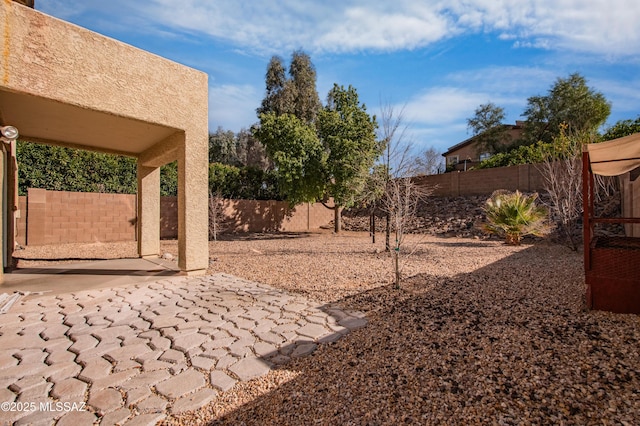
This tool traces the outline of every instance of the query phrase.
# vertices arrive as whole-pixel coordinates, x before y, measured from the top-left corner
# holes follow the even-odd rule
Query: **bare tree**
[[[391,219],[395,240],[392,252],[395,287],[399,289],[402,278],[402,272],[403,266],[401,257],[406,258],[415,252],[417,244],[409,246],[406,241],[407,231],[411,223],[415,220],[419,203],[426,201],[425,198],[433,192],[428,188],[417,185],[411,177],[404,176],[390,179],[387,183],[385,192],[382,201],[383,209]]]
[[[209,198],[209,238],[216,241],[219,234],[224,231],[224,221],[225,217],[224,212],[224,200],[220,191],[219,190],[214,193],[210,191]]]
[[[395,286],[399,288],[402,280],[403,258],[410,256],[417,247],[417,243],[411,247],[407,245],[406,238],[409,224],[415,220],[418,204],[422,201],[431,193],[429,189],[415,184],[412,178],[416,173],[416,163],[410,154],[412,145],[405,137],[408,127],[404,122],[403,107],[398,114],[391,105],[387,104],[381,107],[380,124],[380,137],[385,143],[385,152],[382,165],[384,172],[382,181],[383,187],[379,204],[387,219],[386,234],[386,248],[392,254]],[[392,227],[395,239],[393,247],[390,242]]]
[[[544,188],[548,195],[548,206],[559,231],[566,240],[569,247],[573,250],[577,250],[579,242],[575,234],[577,223],[582,215],[582,163],[581,158],[582,146],[590,141],[591,137],[587,134],[568,135],[566,131],[566,127],[562,127],[560,135],[556,137],[549,151],[545,153],[545,160],[538,166],[545,181]]]
[[[432,146],[431,146],[418,155],[413,160],[413,168],[416,175],[432,175],[441,173],[444,169],[444,163],[442,153],[437,150]]]

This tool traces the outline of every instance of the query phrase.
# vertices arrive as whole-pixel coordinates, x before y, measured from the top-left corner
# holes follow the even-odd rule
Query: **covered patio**
[[[15,2],[0,2],[0,33],[3,39],[3,57],[0,63],[0,126],[12,126],[18,130],[20,140],[130,156],[137,158],[137,227],[138,255],[143,258],[157,257],[160,251],[160,167],[174,161],[178,162],[178,238],[179,242],[178,265],[184,274],[204,274],[208,265],[208,173],[208,86],[206,74],[57,19]],[[15,219],[21,214],[17,201],[17,165],[15,155],[15,139],[5,139],[1,145],[0,177],[2,190],[2,269],[9,267],[14,246]]]
[[[583,229],[585,277],[587,288],[586,299],[588,308],[623,313],[640,314],[640,132],[606,142],[585,145],[583,153]],[[622,196],[622,217],[608,218],[596,216],[595,193],[596,187],[594,175],[619,177]],[[600,236],[595,233],[595,226],[604,224],[622,224],[625,229],[625,236]]]

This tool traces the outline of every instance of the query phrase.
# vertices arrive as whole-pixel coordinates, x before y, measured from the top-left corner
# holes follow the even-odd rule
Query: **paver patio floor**
[[[259,377],[275,366],[312,352],[319,344],[336,340],[351,330],[366,325],[366,320],[361,313],[344,311],[338,305],[322,305],[299,295],[289,294],[275,288],[223,274],[201,277],[156,277],[158,281],[56,294],[27,295],[0,318],[0,424],[92,424],[151,424],[167,415],[197,408],[213,400],[217,394],[233,387],[235,383]]]

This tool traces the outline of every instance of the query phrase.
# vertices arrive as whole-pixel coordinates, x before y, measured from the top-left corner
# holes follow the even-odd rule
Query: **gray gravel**
[[[339,237],[333,234],[252,238],[241,241],[223,241],[212,245],[212,272],[219,270],[330,301],[339,301],[345,306],[368,313],[368,326],[255,380],[234,387],[197,412],[167,420],[167,424],[291,425],[308,424],[334,425],[339,424],[519,424],[640,424],[640,316],[584,311],[584,281],[581,255],[561,246],[542,243],[511,248],[492,240],[422,238],[404,270],[408,278],[399,291],[390,286],[391,264],[378,245],[369,244],[366,234],[348,233]],[[171,252],[173,243],[165,243],[162,248]]]

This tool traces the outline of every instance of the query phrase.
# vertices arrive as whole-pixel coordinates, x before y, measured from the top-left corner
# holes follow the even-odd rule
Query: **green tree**
[[[602,139],[606,141],[630,135],[636,133],[640,132],[640,116],[634,120],[629,119],[627,120],[620,120],[606,131],[603,136]]]
[[[254,128],[254,134],[264,145],[269,157],[273,162],[277,175],[278,186],[281,194],[293,206],[303,202],[312,202],[323,197],[326,185],[326,154],[314,127],[305,123],[294,115],[290,114],[277,115],[273,112],[260,115],[260,125]]]
[[[270,61],[267,67],[267,71],[265,77],[266,88],[265,97],[257,111],[258,116],[271,112],[280,115],[287,113],[293,113],[293,109],[291,106],[293,101],[291,97],[292,93],[288,86],[289,84],[282,58],[278,56],[273,56]]]
[[[239,165],[240,163],[237,152],[237,142],[235,134],[231,131],[225,131],[222,127],[218,127],[217,130],[209,135],[209,163],[213,163],[217,162],[225,164]]]
[[[504,145],[509,142],[509,135],[506,128],[503,124],[505,117],[504,109],[490,102],[490,103],[480,105],[474,112],[474,117],[467,119],[468,128],[476,138],[478,142],[478,154],[486,152],[493,154],[503,151]]]
[[[562,124],[566,125],[566,132],[570,134],[595,134],[600,126],[604,123],[610,114],[611,106],[602,93],[588,87],[586,79],[578,73],[574,73],[567,78],[558,78],[556,82],[551,88],[546,96],[533,96],[528,99],[528,105],[523,114],[526,118],[525,127],[522,142],[526,144],[531,144],[540,141],[549,143],[560,135]]]
[[[177,196],[178,192],[178,168],[177,161],[161,166],[160,173],[160,192],[161,196]]]
[[[320,113],[318,117],[318,132],[327,155],[326,164],[326,191],[329,196],[333,197],[335,205],[335,231],[339,232],[341,228],[341,210],[354,204],[358,196],[364,187],[370,171],[375,161],[381,153],[382,147],[376,139],[375,133],[377,126],[376,119],[368,114],[365,105],[360,103],[356,89],[351,86],[347,88],[335,84],[328,95],[327,105]]]
[[[280,199],[277,189],[276,175],[273,171],[264,171],[258,168],[249,166],[238,167],[230,165],[218,163],[211,163],[209,166],[209,187],[210,193],[229,199],[279,200]]]
[[[39,188],[58,191],[89,192],[118,193],[133,194],[137,192],[137,173],[136,162],[134,158],[69,148],[19,141],[17,147],[19,195],[26,195],[28,188]],[[177,162],[165,165],[161,169],[161,195],[177,195]]]
[[[272,167],[268,158],[265,148],[261,143],[251,132],[252,131],[243,128],[237,135],[237,144],[239,151],[238,156],[240,160],[245,166],[258,168],[264,171],[270,170]]]
[[[268,65],[265,77],[266,89],[265,97],[257,110],[258,116],[272,112],[276,115],[291,114],[307,124],[314,123],[318,113],[322,106],[316,88],[316,71],[308,55],[301,51],[293,51],[289,71],[289,78],[285,72],[285,67],[281,58],[276,56],[272,57]]]
[[[309,56],[299,50],[292,53],[288,79],[285,73],[285,68],[280,58],[274,56],[269,63],[265,77],[266,93],[261,105],[257,110],[260,121],[252,130],[253,134],[263,145],[278,177],[277,182],[280,193],[291,205],[333,197],[336,204],[336,231],[340,230],[340,215],[341,209],[354,203],[358,193],[363,188],[368,172],[379,152],[375,137],[376,121],[367,114],[365,106],[360,104],[356,90],[351,86],[347,89],[337,85],[329,92],[327,106],[322,108],[316,90],[316,73]]]
[[[293,51],[289,74],[291,77],[291,89],[293,93],[293,114],[306,123],[314,123],[322,106],[321,102],[316,89],[316,72],[309,56],[301,51]]]
[[[19,190],[20,195],[26,195],[28,188],[39,188],[62,191],[126,193],[135,193],[137,185],[136,170],[136,161],[132,158],[75,149],[18,141],[17,150]]]

